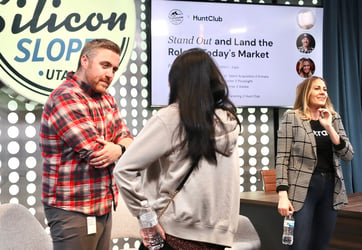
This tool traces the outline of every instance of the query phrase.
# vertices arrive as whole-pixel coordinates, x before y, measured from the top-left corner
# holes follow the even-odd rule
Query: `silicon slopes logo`
[[[136,25],[135,8],[133,0],[116,1],[112,0],[93,1],[81,0],[74,1],[58,0],[20,0],[14,1],[0,0],[0,81],[19,94],[30,100],[40,103],[44,103],[51,92],[56,87],[65,79],[67,72],[76,70],[79,54],[83,46],[87,41],[97,38],[107,38],[119,44],[122,52],[119,68],[114,79],[118,81],[118,76],[123,72],[128,63],[133,47]]]

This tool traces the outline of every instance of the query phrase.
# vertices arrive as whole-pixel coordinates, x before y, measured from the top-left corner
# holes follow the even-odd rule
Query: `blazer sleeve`
[[[339,158],[340,157],[343,161],[351,161],[353,157],[354,153],[354,151],[349,139],[346,134],[346,132],[343,125],[342,120],[339,114],[337,112],[333,118],[333,125],[336,131],[339,135],[341,140],[341,144],[339,145],[335,145],[334,150],[335,148],[335,152]],[[342,144],[345,145],[342,147],[338,147]]]
[[[286,111],[283,116],[278,130],[277,137],[278,137],[277,142],[276,170],[276,177],[277,187],[282,186],[288,186],[288,167],[290,159],[292,143],[293,141],[293,131],[292,129],[293,125],[293,121],[295,116],[294,112],[290,111]]]

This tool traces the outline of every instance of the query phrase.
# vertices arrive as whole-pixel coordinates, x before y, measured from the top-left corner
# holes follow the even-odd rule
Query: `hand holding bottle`
[[[157,250],[163,247],[164,243],[165,234],[163,229],[159,223],[158,224],[157,214],[148,206],[148,202],[146,201],[142,201],[142,206],[143,208],[140,214],[139,219],[140,226],[141,230],[141,236],[143,240],[143,244],[151,250]]]
[[[288,216],[290,211],[293,213],[294,211],[294,209],[288,197],[288,195],[287,191],[280,191],[278,192],[279,196],[278,207],[278,212],[283,216]]]

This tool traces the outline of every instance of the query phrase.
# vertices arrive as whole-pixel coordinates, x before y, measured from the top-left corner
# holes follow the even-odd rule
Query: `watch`
[[[126,150],[126,147],[124,145],[120,144],[118,144],[121,148],[122,152],[122,156]]]

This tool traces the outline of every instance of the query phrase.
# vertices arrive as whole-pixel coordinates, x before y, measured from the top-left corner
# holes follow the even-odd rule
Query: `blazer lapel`
[[[314,157],[317,157],[317,147],[315,137],[313,133],[313,131],[310,124],[310,121],[306,120],[303,120],[302,122],[303,126],[307,133],[307,135],[309,139],[311,142],[312,147],[313,149]]]

